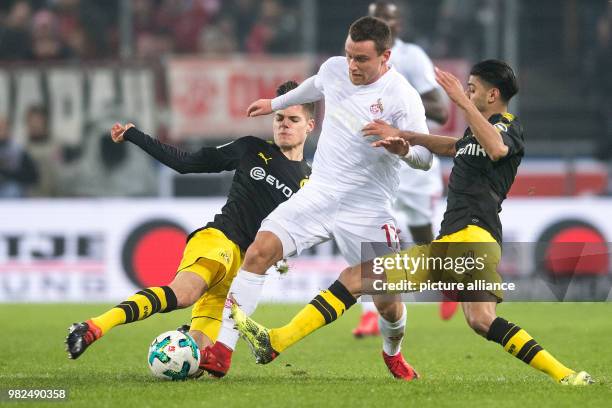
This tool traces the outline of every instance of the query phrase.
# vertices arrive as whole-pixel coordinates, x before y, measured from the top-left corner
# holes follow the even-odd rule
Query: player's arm
[[[282,95],[278,96],[273,99],[260,99],[251,104],[247,109],[247,116],[252,117],[270,114],[274,111],[284,109],[290,106],[303,104],[318,101],[323,98],[323,93],[317,81],[317,74],[304,81],[296,88]]]
[[[372,123],[368,125],[364,128],[364,136],[369,136],[373,135],[381,137],[381,139],[370,144],[373,147],[383,147],[393,154],[399,155],[406,164],[413,168],[423,170],[430,170],[433,160],[432,150],[422,145],[411,145],[405,138],[401,137],[402,131],[394,128],[382,121],[376,121],[392,129],[393,133],[386,136],[381,136],[377,131],[369,130]]]
[[[111,136],[114,142],[119,143],[127,140],[138,146],[158,161],[182,174],[195,173],[213,173],[235,169],[243,152],[243,143],[230,143],[217,148],[213,147],[206,147],[192,153],[183,151],[175,147],[161,142],[147,135],[136,128],[131,124],[125,125],[115,124],[111,130]]]
[[[433,153],[442,156],[454,157],[456,153],[456,143],[458,139],[454,137],[417,133],[408,131],[403,131],[400,136],[406,140],[412,145],[416,145],[425,147]]]
[[[443,88],[450,98],[458,107],[464,111],[467,122],[474,136],[492,161],[497,161],[505,157],[509,153],[509,148],[505,143],[500,133],[478,110],[465,94],[463,87],[459,80],[451,74],[436,68],[436,80]]]
[[[398,146],[402,143],[394,140],[397,139],[402,139],[411,146],[423,146],[431,152],[441,156],[454,156],[456,152],[455,145],[458,139],[454,137],[433,135],[411,131],[403,131],[392,126],[381,120],[375,120],[364,127],[363,132],[364,136],[378,136],[382,139],[371,144],[375,147],[384,147],[390,143],[383,143],[384,140],[391,140],[393,144]]]
[[[424,93],[420,95],[425,109],[425,113],[427,118],[432,120],[442,125],[448,120],[448,110],[441,92],[439,89],[431,89],[433,90]]]

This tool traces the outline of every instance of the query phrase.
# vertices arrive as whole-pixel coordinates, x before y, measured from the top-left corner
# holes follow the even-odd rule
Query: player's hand
[[[470,104],[470,100],[466,95],[463,87],[461,83],[455,76],[450,73],[435,67],[435,75],[437,83],[442,87],[451,100],[461,108],[464,109]]]
[[[379,119],[377,119],[372,122],[368,123],[362,130],[364,137],[371,136],[377,136],[384,140],[384,139],[395,138],[399,138],[401,132],[399,129],[395,128],[386,122]]]
[[[135,127],[135,125],[131,123],[125,124],[127,125],[122,125],[118,123],[115,123],[111,129],[111,136],[112,140],[116,143],[122,143],[124,140],[124,133],[129,129],[133,127]]]
[[[396,137],[384,139],[372,143],[371,146],[376,147],[383,147],[387,149],[390,153],[395,154],[400,156],[404,156],[408,154],[410,145],[407,141],[402,138]]]
[[[267,115],[272,113],[271,103],[271,99],[259,99],[251,104],[247,109],[247,116],[254,117],[263,115]]]

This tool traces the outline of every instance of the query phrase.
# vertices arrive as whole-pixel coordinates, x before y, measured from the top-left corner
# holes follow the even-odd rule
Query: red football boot
[[[361,338],[367,336],[376,336],[380,335],[380,332],[378,324],[378,314],[373,311],[369,311],[362,314],[358,326],[352,331],[353,335],[357,338]]]
[[[232,355],[233,351],[221,342],[215,342],[212,346],[208,346],[202,349],[199,368],[207,372],[215,377],[220,378],[226,375],[230,368]]]
[[[401,353],[394,356],[389,356],[383,351],[382,353],[384,361],[386,365],[391,373],[395,378],[400,379],[407,381],[411,381],[419,378],[418,374],[405,360]]]
[[[449,320],[453,317],[456,312],[458,308],[459,303],[454,301],[445,301],[447,300],[440,302],[440,316],[442,320]]]

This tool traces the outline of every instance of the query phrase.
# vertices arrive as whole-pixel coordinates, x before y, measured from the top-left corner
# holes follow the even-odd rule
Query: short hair
[[[279,96],[285,94],[290,91],[298,87],[298,82],[291,80],[285,82],[278,86],[276,91],[276,95]],[[310,103],[305,103],[301,105],[309,116],[309,118],[313,118],[315,115],[315,106],[314,101]]]
[[[349,35],[352,40],[356,42],[366,41],[370,40],[374,42],[378,55],[382,54],[385,50],[390,49],[392,45],[392,37],[389,25],[383,20],[376,17],[366,16],[360,18],[351,24],[349,31]]]
[[[518,93],[518,85],[513,69],[505,62],[500,60],[490,59],[479,62],[473,66],[470,72],[470,75],[479,77],[479,78],[496,88],[499,89],[501,97],[505,102],[509,102],[514,95]]]

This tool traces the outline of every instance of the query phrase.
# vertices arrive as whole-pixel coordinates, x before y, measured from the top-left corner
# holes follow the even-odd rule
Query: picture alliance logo
[[[264,181],[278,190],[282,192],[282,194],[289,198],[293,195],[293,190],[271,174],[267,174],[265,170],[261,167],[253,167],[250,172],[250,177],[255,180],[259,181],[263,180]]]

